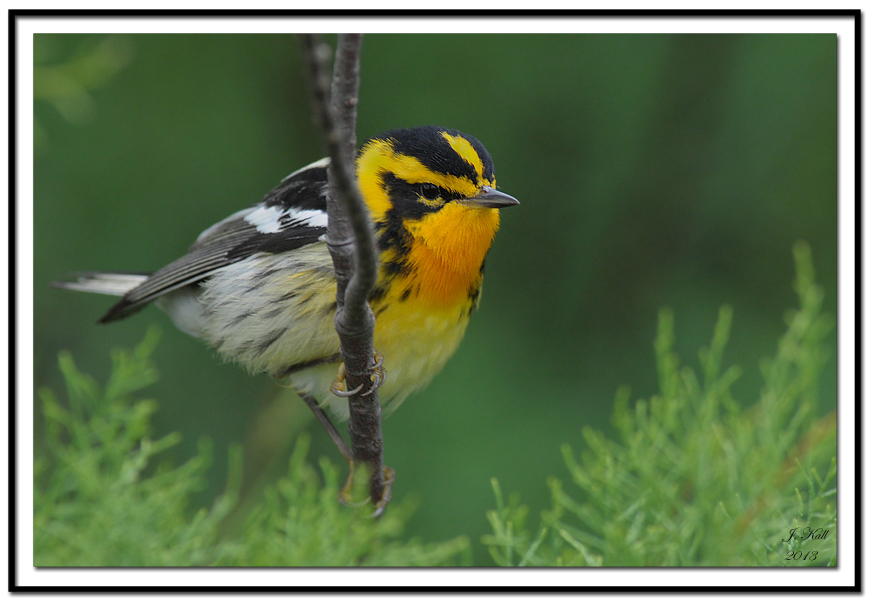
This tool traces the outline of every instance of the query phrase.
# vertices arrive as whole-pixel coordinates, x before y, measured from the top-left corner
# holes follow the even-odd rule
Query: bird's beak
[[[488,186],[483,186],[481,193],[474,197],[466,199],[464,202],[469,205],[474,207],[489,208],[503,208],[511,206],[518,205],[519,201],[513,197]]]

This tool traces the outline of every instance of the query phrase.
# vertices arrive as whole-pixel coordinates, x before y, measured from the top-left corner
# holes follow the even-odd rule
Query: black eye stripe
[[[393,207],[389,210],[389,214],[411,219],[418,219],[429,213],[437,211],[441,205],[435,206],[430,206],[419,200],[422,196],[421,184],[411,184],[388,172],[384,172],[382,178],[384,190],[388,193]],[[441,189],[436,186],[438,194],[442,193]]]
[[[422,184],[417,184],[420,196],[428,200],[434,200],[440,197],[445,203],[463,197],[463,194],[436,185],[431,183],[424,183]]]
[[[412,184],[383,169],[379,175],[382,187],[387,193],[393,206],[389,213],[411,219],[418,219],[430,213],[436,212],[452,201],[466,197],[459,192],[441,187],[431,182],[417,183]],[[424,202],[438,199],[439,197],[443,202]],[[424,185],[427,190],[424,194]]]

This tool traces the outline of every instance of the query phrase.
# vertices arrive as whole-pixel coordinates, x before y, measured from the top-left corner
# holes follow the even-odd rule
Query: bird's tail
[[[53,282],[52,287],[117,296],[123,296],[128,292],[138,286],[148,278],[149,274],[133,273],[93,272],[76,273],[76,280],[64,282]]]

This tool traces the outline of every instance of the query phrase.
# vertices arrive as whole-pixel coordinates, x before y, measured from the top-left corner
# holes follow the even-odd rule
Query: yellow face
[[[495,189],[496,185],[489,158],[489,167],[485,172],[483,159],[466,138],[441,131],[434,135],[444,141],[440,149],[444,155],[448,153],[449,160],[433,161],[428,166],[417,156],[402,151],[392,139],[373,139],[364,146],[357,161],[357,170],[363,195],[375,220],[380,221],[388,211],[395,206],[390,196],[389,181],[384,177],[390,175],[412,187],[418,187],[417,201],[430,208],[439,208],[451,199],[472,198],[480,194],[484,185]],[[456,164],[460,164],[464,168],[456,169]],[[431,185],[436,189],[423,187]]]
[[[496,184],[491,157],[484,147],[475,139],[455,131],[432,127],[426,127],[387,133],[366,143],[357,158],[357,170],[361,191],[377,227],[381,267],[380,282],[388,280],[398,285],[383,286],[393,290],[400,288],[400,298],[412,297],[433,307],[446,307],[476,299],[482,275],[483,263],[500,223],[498,208],[518,203],[513,198],[495,191]]]

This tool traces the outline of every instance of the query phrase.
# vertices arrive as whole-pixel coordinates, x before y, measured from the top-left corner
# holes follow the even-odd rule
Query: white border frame
[[[17,43],[17,215],[17,399],[17,564],[16,583],[20,586],[253,586],[321,586],[325,583],[353,586],[533,586],[540,587],[563,586],[794,586],[796,591],[817,586],[852,586],[856,580],[855,531],[855,430],[856,366],[856,218],[855,159],[856,105],[855,23],[853,17],[683,17],[615,18],[611,17],[455,18],[278,18],[231,18],[215,17],[57,18],[18,18]],[[32,564],[32,469],[33,441],[30,436],[33,420],[33,248],[32,44],[28,43],[34,33],[230,33],[292,33],[354,30],[366,33],[392,32],[525,33],[651,33],[674,32],[717,33],[834,33],[838,34],[839,262],[838,286],[839,438],[839,520],[845,525],[838,529],[838,569],[741,569],[738,577],[732,569],[632,569],[628,580],[623,569],[499,569],[398,569],[387,572],[376,569],[347,569],[329,576],[323,570],[293,569],[291,576],[285,569],[162,569],[156,574],[154,569],[33,569]],[[2,377],[8,378],[7,361],[3,361]]]

